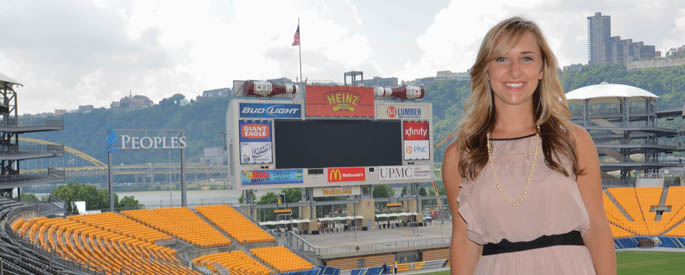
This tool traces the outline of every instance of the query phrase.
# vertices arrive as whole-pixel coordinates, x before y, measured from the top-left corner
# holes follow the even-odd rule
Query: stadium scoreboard
[[[328,192],[344,194],[354,192],[344,188],[350,186],[399,183],[429,182],[433,180],[432,104],[413,100],[389,98],[389,94],[398,95],[388,88],[373,87],[312,85],[287,87],[280,87],[283,92],[278,96],[264,97],[257,88],[270,84],[235,81],[234,86],[234,98],[230,101],[226,116],[227,142],[229,157],[229,170],[235,189],[272,189],[306,187],[323,187],[332,188]],[[401,97],[412,92],[411,87],[401,90]],[[277,90],[268,85],[266,89]],[[249,96],[250,92],[260,97]],[[415,87],[414,94],[420,93]]]

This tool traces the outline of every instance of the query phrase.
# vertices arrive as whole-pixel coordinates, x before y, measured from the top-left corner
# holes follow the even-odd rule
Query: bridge
[[[64,150],[63,168],[67,177],[98,176],[107,176],[107,164],[83,152],[68,146],[63,146]],[[112,175],[139,175],[149,177],[156,175],[176,175],[180,174],[180,163],[149,163],[147,164],[112,165]],[[210,165],[202,163],[185,163],[184,174],[199,177],[225,177],[228,172],[228,165]],[[36,161],[28,160],[23,162],[21,172],[28,174],[35,174],[47,172],[47,166],[42,164],[42,161]],[[20,137],[19,141],[43,145],[58,145],[49,141],[39,139]],[[61,144],[58,149],[62,149]],[[54,160],[53,161],[58,162],[61,160]]]

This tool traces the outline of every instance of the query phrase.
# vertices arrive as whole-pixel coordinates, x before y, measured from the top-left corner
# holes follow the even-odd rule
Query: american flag
[[[294,40],[291,46],[296,46],[300,45],[300,34],[299,23],[295,34],[294,35]]]

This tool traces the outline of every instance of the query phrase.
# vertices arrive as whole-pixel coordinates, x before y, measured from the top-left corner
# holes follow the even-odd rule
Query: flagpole
[[[302,76],[302,69],[301,52],[301,29],[300,31],[300,40],[298,44],[299,54],[299,64],[300,78],[300,82],[304,82]],[[300,19],[298,16],[298,29],[299,31],[300,23]]]

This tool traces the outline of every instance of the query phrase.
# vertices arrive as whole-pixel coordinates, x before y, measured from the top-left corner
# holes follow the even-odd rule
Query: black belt
[[[578,245],[583,246],[584,244],[582,237],[579,231],[572,231],[564,234],[554,235],[549,236],[545,235],[531,241],[519,242],[510,242],[505,239],[496,244],[492,243],[485,244],[483,247],[482,254],[484,256],[502,253],[506,253],[522,251],[558,245]]]

